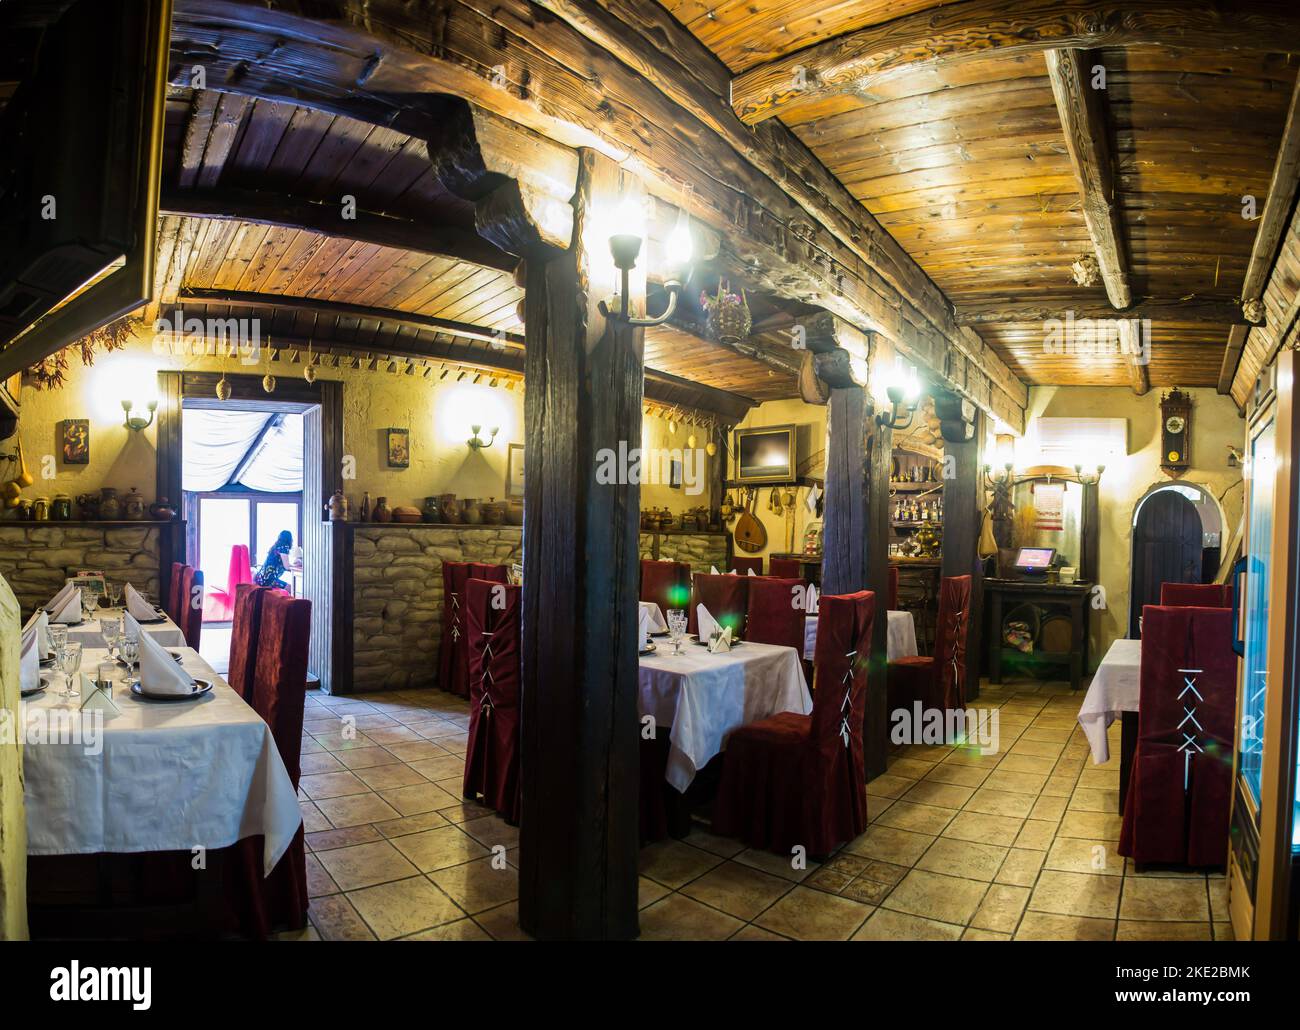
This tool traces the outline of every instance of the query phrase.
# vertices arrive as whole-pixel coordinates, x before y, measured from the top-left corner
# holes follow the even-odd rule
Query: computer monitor
[[[1044,574],[1052,564],[1056,553],[1056,548],[1026,547],[1019,549],[1013,566],[1022,573],[1035,574]]]

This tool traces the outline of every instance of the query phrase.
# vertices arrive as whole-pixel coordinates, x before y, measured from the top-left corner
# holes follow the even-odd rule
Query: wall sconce
[[[617,224],[620,230],[609,237],[610,250],[615,266],[620,271],[620,290],[617,299],[601,303],[600,310],[607,319],[635,327],[647,327],[665,323],[674,313],[684,280],[688,278],[693,249],[688,217],[684,209],[680,210],[678,220],[666,243],[667,268],[663,285],[669,296],[667,306],[662,314],[654,318],[632,317],[629,284],[630,272],[636,265],[643,241],[643,217],[638,203],[627,197],[619,208]]]
[[[120,402],[124,412],[124,427],[130,431],[138,432],[143,430],[152,424],[158,404],[157,400],[151,400],[147,402],[148,417],[132,416],[133,404],[131,400],[125,399]]]
[[[499,431],[499,427],[489,427],[490,438],[486,440],[481,439],[479,435],[481,429],[481,425],[472,425],[471,428],[473,435],[466,443],[471,449],[476,450],[491,447]]]
[[[920,388],[915,366],[911,366],[905,385],[891,384],[886,389],[886,393],[892,407],[891,413],[876,415],[877,425],[894,430],[907,429],[911,424],[920,399]]]
[[[1010,485],[1014,477],[1013,462],[1007,461],[1000,472],[994,473],[990,464],[983,465],[983,475],[986,489],[993,490],[998,487]]]
[[[1081,464],[1076,463],[1074,469],[1079,482],[1084,485],[1094,485],[1098,484],[1105,469],[1105,464],[1097,464],[1095,468],[1095,472],[1085,473]]]

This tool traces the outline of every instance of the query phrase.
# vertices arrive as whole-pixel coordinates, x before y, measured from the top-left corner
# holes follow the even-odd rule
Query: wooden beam
[[[177,181],[180,188],[190,188],[194,186],[198,178],[216,110],[221,94],[214,91],[195,91],[184,135]]]
[[[503,271],[513,271],[519,260],[494,246],[475,231],[448,224],[430,224],[359,209],[352,218],[344,218],[340,205],[322,203],[286,194],[224,188],[198,191],[169,189],[163,191],[161,213],[182,216],[243,221],[316,233],[409,251],[447,257]]]
[[[1184,300],[1160,300],[1149,298],[1134,298],[1133,303],[1121,313],[1108,304],[1074,300],[1064,297],[1057,300],[1029,300],[1014,298],[992,298],[986,302],[982,301],[978,310],[959,310],[956,314],[957,325],[973,327],[1011,323],[1033,323],[1065,318],[1068,312],[1076,319],[1088,318],[1095,319],[1131,318],[1148,319],[1154,323],[1166,323],[1221,325],[1241,320],[1241,308],[1235,300],[1190,297]]]
[[[1118,325],[1121,350],[1129,373],[1130,383],[1135,394],[1144,395],[1150,388],[1148,366],[1150,355],[1150,339],[1143,339],[1141,329],[1137,321],[1123,318]]]
[[[959,0],[834,37],[759,65],[733,77],[730,100],[739,117],[750,125],[794,111],[797,107],[865,87],[890,75],[1002,55],[1027,55],[1055,48],[1090,48],[1153,45],[1214,50],[1255,50],[1266,53],[1300,50],[1300,25],[1288,0],[1276,0],[1232,6],[1183,0]]]
[[[211,188],[217,184],[234,144],[243,115],[249,103],[248,98],[237,94],[222,94],[210,128],[195,185],[201,188]]]
[[[1082,200],[1082,211],[1100,268],[1101,277],[1109,299],[1116,309],[1127,308],[1131,302],[1128,269],[1116,196],[1109,134],[1101,91],[1092,87],[1090,80],[1095,59],[1088,51],[1072,49],[1052,49],[1045,52],[1048,73],[1074,174]]]
[[[980,363],[970,357],[980,349],[952,323],[949,302],[905,252],[792,135],[777,125],[749,134],[723,105],[708,112],[706,95],[686,107],[646,83],[621,56],[610,54],[573,27],[525,0],[452,0],[435,20],[421,19],[398,0],[338,0],[331,22],[304,19],[292,0],[271,0],[270,5],[228,0],[179,0],[173,27],[173,61],[176,78],[201,53],[211,87],[305,104],[435,140],[441,130],[431,94],[453,94],[565,146],[591,146],[644,177],[653,194],[683,206],[721,237],[719,267],[727,274],[790,299],[829,309],[859,328],[881,331],[918,364],[941,371],[951,365],[949,351],[965,347],[958,377],[950,384],[1012,425],[1023,424],[1023,404],[988,379],[1012,374],[991,350]],[[701,46],[677,34],[682,46]],[[678,83],[677,96],[691,92]]]
[[[965,682],[960,685],[962,707],[979,694],[979,675],[981,654],[983,581],[982,564],[978,556],[978,541],[983,515],[983,450],[985,436],[982,418],[977,416],[970,437],[959,442],[948,440],[943,444],[945,463],[950,459],[953,476],[945,481],[943,493],[944,513],[941,577],[971,575],[972,583],[969,611],[965,631]],[[936,396],[936,410],[945,407]]]
[[[1217,392],[1221,394],[1230,394],[1247,338],[1251,327],[1243,324],[1232,325],[1229,333],[1217,385]]]
[[[1293,93],[1273,171],[1242,288],[1241,296],[1244,308],[1260,302],[1277,258],[1280,244],[1294,209],[1300,173],[1300,78]]]

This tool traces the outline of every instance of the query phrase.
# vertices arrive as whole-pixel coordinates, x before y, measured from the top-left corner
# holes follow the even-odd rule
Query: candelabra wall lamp
[[[1076,463],[1074,466],[1075,472],[1079,482],[1083,485],[1098,485],[1105,468],[1105,464],[1096,464],[1094,472],[1084,472],[1082,464]]]
[[[488,429],[490,436],[488,440],[483,440],[480,436],[481,425],[471,425],[472,436],[466,443],[472,450],[478,450],[491,447],[492,446],[499,431],[499,427],[493,426]]]
[[[993,490],[999,487],[1006,487],[1011,485],[1014,478],[1013,462],[1007,461],[999,471],[994,472],[991,465],[986,463],[982,468],[985,488],[989,490]]]
[[[131,431],[137,432],[146,429],[153,423],[155,414],[158,404],[157,400],[149,400],[146,405],[148,413],[147,418],[138,415],[132,416],[133,401],[125,399],[120,402],[124,412],[124,427]]]
[[[663,287],[668,293],[668,303],[663,313],[655,318],[633,316],[630,300],[630,272],[636,265],[644,238],[644,214],[640,203],[627,197],[620,206],[616,222],[618,230],[609,237],[609,245],[614,264],[620,274],[620,291],[617,297],[601,303],[601,312],[607,319],[635,327],[647,327],[664,323],[673,315],[685,280],[689,277],[693,249],[688,217],[684,209],[680,210],[677,222],[666,242],[665,255],[667,262]]]
[[[876,415],[877,425],[894,430],[907,429],[911,424],[920,401],[920,387],[915,366],[912,366],[903,382],[890,384],[885,390],[892,409],[890,413]]]

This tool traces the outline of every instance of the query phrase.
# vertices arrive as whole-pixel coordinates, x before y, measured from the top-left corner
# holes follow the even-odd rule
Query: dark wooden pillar
[[[580,152],[572,248],[557,255],[528,257],[526,272],[526,479],[525,490],[521,768],[523,797],[520,850],[520,926],[535,937],[551,939],[625,939],[637,936],[638,782],[637,643],[639,485],[596,480],[602,450],[617,454],[640,446],[643,384],[643,332],[607,324],[597,305],[608,293],[609,243],[600,237],[598,214],[613,207],[622,190],[634,188],[611,160],[586,149]]]
[[[947,577],[969,574],[973,577],[966,645],[967,699],[973,699],[979,696],[979,675],[983,639],[982,628],[983,607],[982,566],[978,556],[978,540],[983,510],[982,468],[983,430],[983,414],[959,397],[936,395],[936,413],[940,415],[945,451],[945,459],[944,515],[941,575]]]

